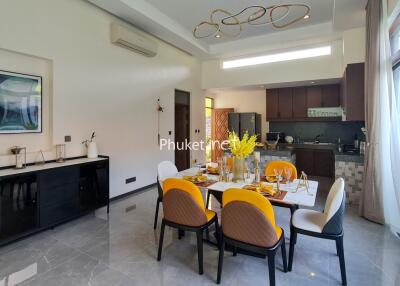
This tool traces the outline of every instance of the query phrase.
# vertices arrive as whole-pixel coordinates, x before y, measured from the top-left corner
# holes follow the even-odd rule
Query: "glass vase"
[[[234,157],[233,168],[233,176],[232,181],[235,182],[244,182],[245,178],[245,159],[235,158]]]

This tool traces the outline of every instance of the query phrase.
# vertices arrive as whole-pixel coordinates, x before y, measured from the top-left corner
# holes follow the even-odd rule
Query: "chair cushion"
[[[208,222],[213,219],[216,215],[216,212],[213,211],[208,209],[205,209],[205,213],[207,218],[207,222]]]
[[[325,221],[325,216],[321,213],[316,211],[304,209],[299,209],[294,212],[292,219],[292,225],[297,228],[300,229],[318,233],[322,233]]]

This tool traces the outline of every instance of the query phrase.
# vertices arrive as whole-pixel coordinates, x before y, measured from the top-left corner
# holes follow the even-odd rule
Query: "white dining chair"
[[[301,234],[324,239],[335,240],[336,242],[336,249],[340,264],[342,283],[343,285],[347,285],[343,242],[343,222],[345,210],[345,186],[343,178],[338,178],[331,187],[326,201],[325,208],[323,212],[305,209],[296,210],[293,215],[291,221],[291,233],[289,255],[289,261],[288,270],[291,271],[293,262],[294,249],[297,239],[297,234]]]
[[[158,164],[157,173],[157,183],[158,195],[156,209],[154,223],[154,228],[155,230],[157,226],[159,207],[160,203],[162,203],[163,198],[163,194],[162,185],[160,184],[160,180],[164,180],[166,178],[175,176],[178,172],[178,170],[174,163],[170,161],[163,161]]]

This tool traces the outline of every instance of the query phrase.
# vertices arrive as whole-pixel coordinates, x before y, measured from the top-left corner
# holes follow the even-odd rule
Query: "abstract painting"
[[[36,76],[10,72],[0,70],[0,134],[27,133],[38,133],[42,132],[42,79],[40,76]]]

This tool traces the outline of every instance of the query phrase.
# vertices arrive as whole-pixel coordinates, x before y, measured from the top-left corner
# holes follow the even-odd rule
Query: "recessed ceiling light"
[[[311,81],[311,84],[315,84],[315,82],[313,81]]]
[[[215,35],[215,38],[221,38],[221,35],[219,33]]]
[[[305,14],[304,19],[309,19],[310,17],[310,15],[306,15]]]

